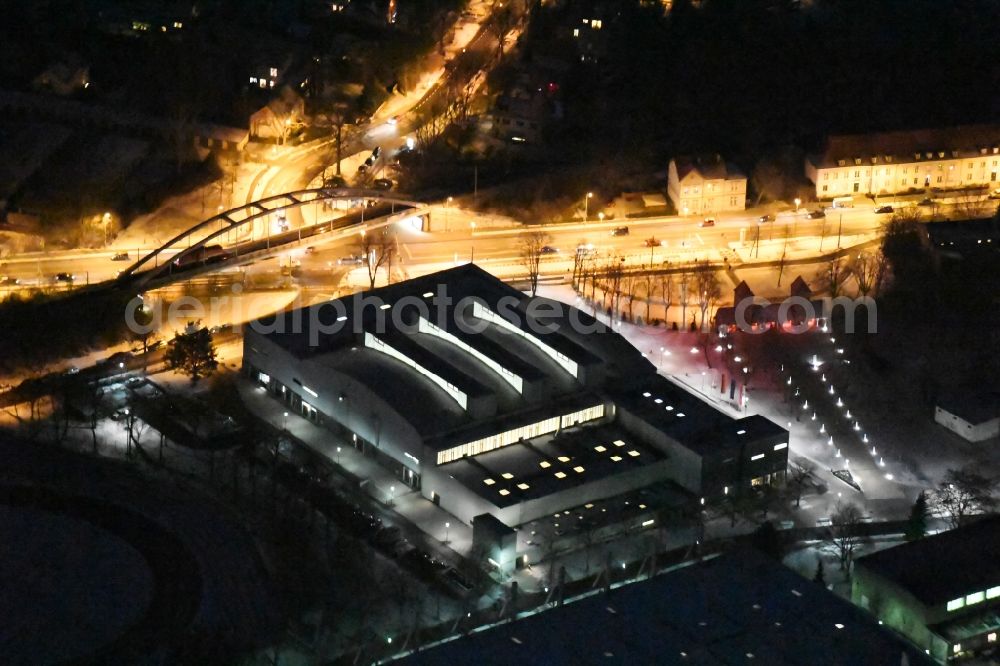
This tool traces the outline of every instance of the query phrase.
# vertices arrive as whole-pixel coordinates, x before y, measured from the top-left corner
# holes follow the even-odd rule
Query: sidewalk
[[[428,537],[423,541],[437,553],[438,558],[453,563],[470,552],[472,544],[472,531],[470,527],[407,486],[374,460],[365,456],[348,441],[298,415],[260,388],[241,382],[240,392],[248,408],[255,414],[279,429],[283,428],[309,448],[327,458],[350,475],[363,481],[357,490],[367,495],[389,519],[386,524],[397,523],[400,527],[409,522]]]

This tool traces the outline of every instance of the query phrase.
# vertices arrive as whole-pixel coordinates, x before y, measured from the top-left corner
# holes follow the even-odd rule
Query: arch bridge
[[[334,189],[321,188],[300,190],[272,196],[224,211],[189,228],[139,259],[119,274],[117,282],[145,288],[163,285],[224,266],[236,265],[270,254],[283,247],[306,239],[368,225],[381,226],[392,223],[402,214],[410,215],[423,208],[425,204],[383,191],[339,188]],[[346,214],[336,217],[322,215],[339,202],[346,203]],[[306,223],[307,206],[314,206],[312,223]],[[296,212],[300,218],[295,225],[287,217],[288,212]]]

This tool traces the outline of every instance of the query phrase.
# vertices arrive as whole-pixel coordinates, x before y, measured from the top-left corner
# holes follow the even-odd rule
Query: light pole
[[[393,506],[394,504],[394,500],[395,486],[391,484],[390,489],[390,495],[389,506]]]
[[[448,230],[450,222],[450,210],[452,206],[453,199],[452,195],[447,198],[446,213],[446,231]]]
[[[800,209],[801,201],[800,197],[799,199],[797,196],[794,200],[796,214],[798,214]]]
[[[445,540],[442,542],[446,545],[450,543],[450,522],[445,522],[446,534]]]
[[[337,461],[338,467],[341,463],[341,447],[337,446],[336,450],[337,454]]]
[[[470,263],[474,263],[474,235],[476,228],[476,222],[471,220],[470,225],[471,232],[470,233]]]
[[[284,412],[283,413],[283,425],[282,429],[287,431],[287,424],[288,412],[286,411]]]
[[[590,201],[593,197],[593,192],[587,192],[585,203],[585,221],[589,221],[589,207]]]

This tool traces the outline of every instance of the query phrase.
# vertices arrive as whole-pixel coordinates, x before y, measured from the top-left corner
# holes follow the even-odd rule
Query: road
[[[759,211],[719,215],[713,227],[703,227],[698,219],[673,217],[595,221],[532,227],[545,232],[550,238],[548,244],[559,251],[543,257],[542,272],[564,272],[572,268],[573,253],[578,244],[591,244],[597,257],[626,256],[630,265],[661,265],[665,262],[705,260],[720,262],[725,257],[738,261],[762,260],[785,244],[811,242],[817,251],[834,251],[839,240],[872,235],[889,216],[875,214],[869,206],[829,212],[825,219],[809,219],[803,215],[779,214],[775,221],[757,225]],[[399,251],[404,264],[415,269],[421,265],[431,269],[473,260],[489,270],[518,265],[518,238],[524,229],[485,229],[472,226],[480,218],[475,212],[441,207],[433,212],[438,224],[446,225],[452,231],[428,233],[401,228]],[[56,272],[72,273],[77,285],[111,279],[131,262],[112,260],[115,250],[58,252],[8,259],[0,268],[0,275],[18,279],[22,286],[50,286]],[[297,256],[305,268],[319,268],[351,251],[349,240],[326,245],[315,257]],[[279,189],[294,186],[295,168],[279,170],[268,184]],[[624,226],[629,230],[627,235],[613,235],[614,230]],[[300,164],[310,157],[305,154],[288,163]],[[149,247],[128,252],[130,260]],[[304,221],[290,218],[293,228]],[[658,244],[651,248],[646,243],[653,238]]]

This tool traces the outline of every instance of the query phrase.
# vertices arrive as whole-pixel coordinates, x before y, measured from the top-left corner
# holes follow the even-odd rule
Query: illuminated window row
[[[551,358],[564,369],[575,378],[578,378],[578,364],[565,355],[546,344],[536,336],[529,334],[476,301],[473,308],[474,316],[495,324],[505,330],[521,337],[536,347]]]
[[[975,592],[948,602],[946,607],[948,611],[954,611],[964,607],[974,605],[990,599],[1000,598],[1000,586],[995,586],[983,591]]]
[[[404,363],[440,387],[454,399],[463,409],[467,409],[468,403],[468,396],[462,391],[436,374],[428,370],[380,339],[366,331],[364,341],[365,347],[381,352]]]
[[[471,457],[526,440],[554,432],[560,429],[560,424],[567,421],[578,423],[598,419],[604,416],[605,410],[603,403],[561,417],[557,416],[486,437],[438,452],[437,457],[437,464],[441,465],[467,456]]]
[[[605,408],[603,404],[599,404],[573,413],[562,416],[561,421],[561,428],[567,428],[577,424],[590,421],[603,417],[605,413]]]
[[[496,372],[519,393],[523,393],[523,379],[518,375],[505,368],[495,361],[451,334],[442,329],[426,319],[422,317],[418,320],[418,331],[430,335],[437,337],[457,347],[470,354]]]

